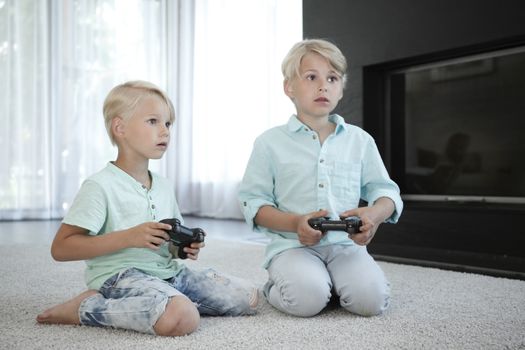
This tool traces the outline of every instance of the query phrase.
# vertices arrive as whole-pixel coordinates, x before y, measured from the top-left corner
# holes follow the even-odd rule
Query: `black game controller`
[[[159,222],[164,223],[171,225],[172,229],[166,231],[170,237],[169,241],[173,242],[174,245],[178,247],[177,256],[182,259],[186,259],[187,255],[183,248],[188,247],[193,243],[198,242],[204,242],[204,238],[207,234],[200,228],[189,228],[182,225],[178,219],[174,218],[175,219],[164,219]]]
[[[345,231],[349,234],[360,233],[359,229],[362,224],[361,218],[355,217],[348,217],[344,219],[338,220],[331,220],[328,217],[312,218],[308,220],[309,225],[314,229],[321,231],[323,234],[329,231],[334,230],[341,231]]]

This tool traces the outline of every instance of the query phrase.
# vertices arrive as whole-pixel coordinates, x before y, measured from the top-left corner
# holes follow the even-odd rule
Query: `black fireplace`
[[[371,247],[372,253],[390,259],[519,278],[525,278],[525,238],[523,226],[525,215],[525,42],[521,40],[507,40],[431,54],[364,67],[363,84],[365,120],[364,125],[381,142],[380,147],[392,177],[400,186],[407,209],[399,227],[385,227]]]
[[[525,45],[488,52],[403,67],[388,68],[388,64],[378,68],[385,73],[385,99],[378,103],[385,106],[385,122],[391,145],[388,149],[392,176],[400,186],[405,200],[479,202],[525,204]]]
[[[341,48],[349,63],[347,87],[336,111],[350,123],[361,126],[374,137],[391,175],[401,187],[405,208],[397,225],[382,225],[368,249],[375,256],[386,260],[525,279],[525,226],[524,151],[525,137],[523,100],[525,100],[523,60],[525,41],[525,2],[520,0],[497,1],[443,0],[434,2],[407,0],[388,1],[303,0],[303,31],[306,38],[320,37],[332,40]]]

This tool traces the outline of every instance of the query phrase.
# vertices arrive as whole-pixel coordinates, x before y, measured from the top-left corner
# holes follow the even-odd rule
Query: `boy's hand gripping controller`
[[[349,234],[360,233],[359,229],[362,224],[362,220],[358,217],[348,217],[344,219],[340,220],[331,220],[326,217],[322,217],[318,218],[312,218],[308,220],[309,225],[314,229],[321,231],[323,234],[330,230],[345,231]]]
[[[172,226],[172,230],[166,230],[170,238],[169,241],[173,242],[173,245],[178,247],[177,256],[178,258],[185,259],[187,258],[187,254],[182,250],[186,247],[189,247],[192,243],[199,242],[197,243],[204,242],[204,238],[207,234],[200,228],[189,228],[182,225],[178,219],[174,218],[175,219],[164,219],[159,222],[168,224]]]

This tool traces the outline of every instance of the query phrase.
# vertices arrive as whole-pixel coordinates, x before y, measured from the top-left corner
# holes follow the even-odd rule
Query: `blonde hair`
[[[295,44],[290,50],[284,59],[281,67],[285,82],[286,81],[292,80],[300,75],[300,65],[303,58],[307,53],[313,52],[318,54],[327,59],[330,64],[343,79],[343,87],[346,82],[346,76],[347,64],[346,59],[337,46],[327,40],[321,39],[306,39]]]
[[[130,81],[116,86],[110,91],[105,99],[103,106],[103,113],[105,124],[110,140],[113,145],[116,145],[115,138],[111,129],[112,121],[115,117],[120,117],[124,119],[131,117],[138,103],[145,97],[154,95],[159,97],[165,102],[168,107],[170,118],[170,122],[173,123],[175,119],[175,114],[173,105],[167,94],[158,87],[150,82],[137,80],[138,81]]]

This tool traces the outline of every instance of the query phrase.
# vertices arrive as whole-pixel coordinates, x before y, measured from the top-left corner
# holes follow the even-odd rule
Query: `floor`
[[[55,234],[60,224],[60,220],[39,220],[35,221],[0,221],[0,244],[22,244],[26,243],[43,244],[51,244]],[[193,228],[198,227],[203,229],[209,238],[265,244],[267,240],[266,236],[258,233],[252,232],[248,225],[243,221],[230,219],[219,219],[185,216],[184,218],[186,227]]]

